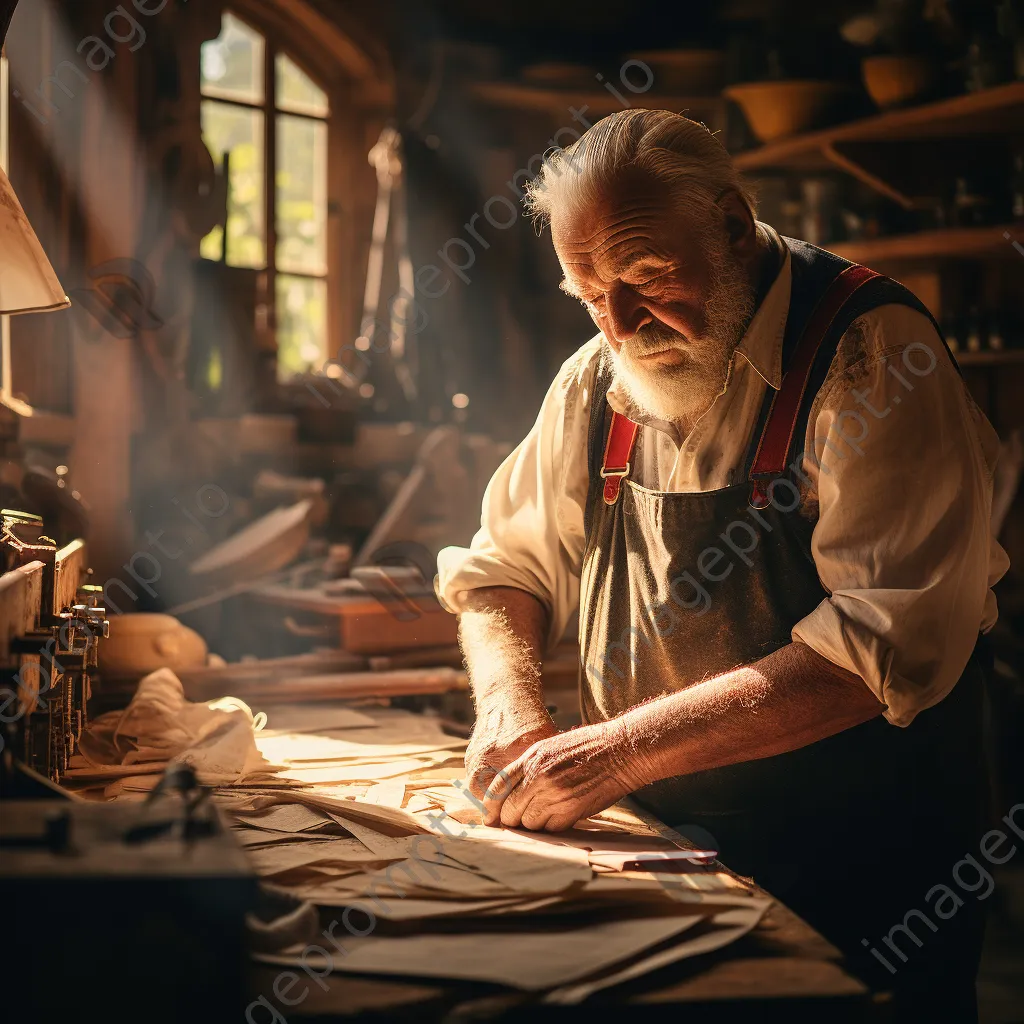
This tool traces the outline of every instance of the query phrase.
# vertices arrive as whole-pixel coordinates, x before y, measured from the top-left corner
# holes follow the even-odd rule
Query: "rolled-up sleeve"
[[[562,367],[546,396],[532,430],[495,472],[484,494],[480,527],[469,548],[446,547],[438,555],[437,596],[450,611],[462,611],[467,591],[484,587],[509,586],[531,593],[548,608],[550,619],[549,644],[558,642],[579,602],[579,578],[583,547],[583,509],[587,486],[586,447],[589,385],[597,343],[593,340],[575,353]]]
[[[831,596],[795,626],[791,635],[837,665],[858,674],[886,706],[886,719],[904,727],[922,710],[940,701],[954,687],[974,648],[979,632],[991,627],[996,615],[991,586],[1007,569],[1006,555],[990,535],[991,484],[997,437],[972,402],[931,323],[919,313],[903,307],[886,307],[863,319],[853,341],[865,355],[835,380],[812,417],[815,459],[804,464],[808,475],[816,479],[819,509],[811,547],[819,576]]]

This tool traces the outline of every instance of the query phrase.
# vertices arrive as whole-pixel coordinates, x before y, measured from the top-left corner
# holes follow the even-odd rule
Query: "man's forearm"
[[[788,752],[875,718],[885,709],[860,678],[838,668],[803,644],[792,643],[760,661],[633,708],[615,721],[623,728],[635,765],[639,784]]]
[[[543,603],[524,591],[509,586],[474,589],[466,596],[466,605],[459,617],[459,638],[478,712],[496,709],[528,719],[547,719],[541,684],[541,663],[548,627],[548,613]]]

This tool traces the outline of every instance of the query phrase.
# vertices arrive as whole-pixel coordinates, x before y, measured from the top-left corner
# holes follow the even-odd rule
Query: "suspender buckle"
[[[604,479],[603,498],[607,505],[615,505],[618,499],[623,481],[631,471],[631,463],[627,463],[623,469],[609,469],[603,466],[600,471],[600,476]]]
[[[749,506],[757,511],[767,508],[772,502],[769,487],[776,474],[770,473],[768,474],[752,474],[750,494],[748,501]]]

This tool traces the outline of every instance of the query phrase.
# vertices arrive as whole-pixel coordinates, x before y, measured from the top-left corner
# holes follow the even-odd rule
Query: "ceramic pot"
[[[789,80],[785,81],[770,81],[733,85],[724,90],[724,95],[740,106],[754,134],[761,142],[768,143],[801,133],[819,125],[831,105],[846,90],[842,84],[824,81]]]
[[[879,108],[884,110],[916,102],[927,96],[935,85],[937,78],[937,68],[933,60],[926,56],[904,55],[881,55],[867,58],[862,62],[862,73],[865,86],[871,98]]]
[[[208,651],[206,643],[200,635],[171,616],[157,613],[131,613],[111,616],[109,636],[99,644],[99,667],[101,676],[113,678],[140,678],[165,666],[175,671],[206,665]]]

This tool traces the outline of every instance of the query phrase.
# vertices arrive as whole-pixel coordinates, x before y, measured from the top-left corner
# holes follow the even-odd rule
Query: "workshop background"
[[[139,655],[138,633],[165,630],[162,662],[182,671],[331,651],[320,671],[460,670],[453,620],[433,601],[433,558],[442,546],[469,542],[489,475],[528,429],[557,367],[594,331],[584,308],[558,291],[559,270],[549,242],[522,214],[521,191],[549,148],[570,143],[589,121],[625,107],[666,107],[702,121],[719,135],[758,190],[761,220],[908,284],[937,317],[973,395],[1003,439],[993,518],[1013,566],[1000,584],[988,750],[997,783],[993,806],[1006,809],[1020,793],[1024,739],[1024,508],[1018,486],[1024,459],[1024,9],[1022,0],[841,0],[508,4],[452,0],[353,2],[316,0],[24,0],[0,4],[9,26],[0,74],[0,159],[73,306],[61,312],[2,318],[0,505],[40,515],[58,546],[82,537],[113,628],[93,696],[103,709],[123,705],[151,664]],[[1024,1021],[1024,860],[1000,869],[980,992],[985,1024]],[[575,640],[569,636],[544,671],[566,722],[574,712]],[[172,614],[184,627],[155,618],[133,631],[116,620],[139,612]]]

